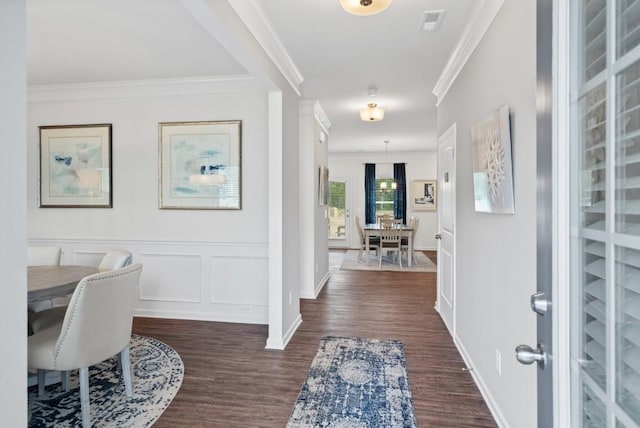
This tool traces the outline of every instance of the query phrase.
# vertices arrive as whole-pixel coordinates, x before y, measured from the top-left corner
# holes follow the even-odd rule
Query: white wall
[[[0,196],[3,202],[0,217],[0,269],[2,273],[2,297],[0,301],[0,339],[2,343],[2,363],[0,369],[0,411],[3,426],[21,427],[27,425],[27,338],[26,334],[27,318],[26,279],[26,172],[24,166],[26,162],[26,32],[26,1],[0,2],[0,95],[0,143],[3,155],[0,160]]]
[[[411,180],[437,180],[437,153],[433,151],[424,151],[422,152],[356,153],[329,153],[329,169],[331,178],[348,178],[350,183],[350,198],[349,209],[350,213],[348,237],[351,248],[358,248],[359,237],[355,224],[355,215],[364,223],[365,213],[364,176],[364,163],[406,163],[407,196],[410,200]],[[421,250],[436,250],[435,235],[437,231],[437,217],[436,212],[412,211],[409,202],[407,208],[407,217],[416,216],[420,218],[419,228],[415,238],[415,248]]]
[[[520,428],[537,427],[536,367],[520,365],[514,358],[514,348],[521,343],[536,344],[536,317],[529,307],[529,297],[536,289],[536,115],[535,106],[536,72],[536,2],[507,1],[502,8],[477,48],[438,108],[438,128],[440,135],[453,124],[457,123],[456,183],[457,237],[456,341],[473,369],[473,373],[500,425]],[[470,138],[470,127],[502,105],[508,105],[511,112],[515,206],[515,215],[494,215],[475,212],[472,173],[472,148]],[[496,370],[496,350],[502,353],[502,375]]]
[[[300,113],[300,211],[301,232],[300,253],[300,268],[301,272],[300,293],[301,298],[315,298],[327,280],[329,275],[328,252],[328,232],[327,207],[318,205],[319,166],[327,166],[328,146],[329,136],[326,129],[328,122],[320,105],[317,100],[305,100],[301,102]]]
[[[138,315],[256,323],[268,323],[268,204],[269,196],[267,151],[267,94],[250,87],[248,92],[187,94],[169,94],[174,89],[170,85],[156,95],[139,94],[136,88],[120,89],[111,87],[108,91],[89,94],[60,90],[56,97],[48,91],[32,90],[30,95],[28,133],[28,238],[32,243],[54,243],[62,245],[64,263],[82,263],[96,260],[108,248],[125,248],[133,251],[135,261],[145,264],[137,310]],[[242,120],[242,210],[159,210],[158,205],[158,122],[202,120]],[[113,209],[38,208],[38,125],[113,123]],[[109,94],[121,94],[111,98]]]

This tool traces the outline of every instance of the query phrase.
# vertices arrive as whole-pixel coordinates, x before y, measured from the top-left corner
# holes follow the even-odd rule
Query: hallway
[[[325,335],[399,339],[403,341],[418,424],[425,427],[494,427],[495,423],[455,347],[449,334],[433,307],[436,293],[436,273],[410,273],[346,271],[339,269],[343,255],[341,251],[331,251],[329,260],[331,277],[316,300],[301,300],[303,323],[284,352],[264,349],[268,326],[143,318],[135,318],[134,333],[156,337],[176,349],[183,359],[185,366],[185,377],[181,390],[155,427],[191,426],[210,427],[284,427],[303,382],[321,337]],[[428,256],[435,260],[435,252],[427,252]]]

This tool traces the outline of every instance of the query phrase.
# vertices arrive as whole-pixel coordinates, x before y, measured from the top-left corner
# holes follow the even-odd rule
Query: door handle
[[[436,234],[435,237],[436,240],[441,240],[442,238],[441,234]]]
[[[544,369],[548,358],[547,354],[539,343],[535,350],[527,345],[520,345],[516,347],[515,351],[516,355],[516,359],[521,363],[527,365],[537,362],[540,368]]]
[[[544,292],[535,292],[531,297],[530,305],[532,310],[533,311],[540,315],[545,315],[549,309],[551,304],[550,300],[546,296]]]

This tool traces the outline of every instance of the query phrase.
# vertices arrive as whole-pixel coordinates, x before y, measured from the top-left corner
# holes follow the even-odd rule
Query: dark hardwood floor
[[[135,318],[134,333],[155,337],[173,347],[182,357],[185,367],[184,382],[175,399],[157,422],[155,427],[284,427],[317,349],[321,337],[325,335],[399,339],[404,343],[409,376],[418,423],[420,427],[496,427],[495,423],[461,358],[445,326],[433,308],[436,294],[436,273],[409,273],[346,271],[339,269],[343,253],[339,251],[330,251],[331,277],[316,300],[302,300],[301,305],[303,323],[284,351],[266,350],[267,326],[143,318]],[[434,261],[436,253],[426,252]]]

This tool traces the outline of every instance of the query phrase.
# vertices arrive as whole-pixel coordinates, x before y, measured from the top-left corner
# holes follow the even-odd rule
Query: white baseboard
[[[291,339],[299,327],[302,323],[302,318],[300,313],[298,315],[282,338],[276,338],[268,337],[266,345],[266,349],[284,350]]]
[[[496,402],[479,372],[476,371],[472,359],[464,346],[458,337],[453,337],[456,346],[467,366],[471,375],[486,403],[497,424],[501,428],[510,428]]]
[[[134,316],[154,318],[190,320],[216,322],[268,325],[268,318],[262,314],[247,314],[239,310],[236,312],[218,313],[214,312],[182,311],[170,310],[167,309],[157,310],[141,308],[136,308]]]
[[[325,285],[328,281],[330,276],[330,274],[328,271],[320,282],[316,287],[314,291],[314,294],[313,299],[317,298],[317,297]]]

